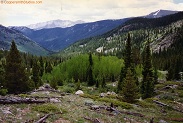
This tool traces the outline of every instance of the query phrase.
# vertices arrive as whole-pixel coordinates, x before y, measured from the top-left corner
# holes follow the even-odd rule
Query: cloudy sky
[[[156,11],[160,9],[172,10],[176,10],[183,11],[183,0],[40,0],[43,2],[40,4],[4,4],[0,3],[0,24],[4,25],[5,26],[20,26],[32,24],[46,21],[59,19],[66,20],[82,20],[88,22],[107,19],[119,19],[128,17],[146,15],[152,12]],[[9,0],[0,0],[0,2],[3,1],[11,1]],[[21,1],[19,0],[10,0],[13,1]]]

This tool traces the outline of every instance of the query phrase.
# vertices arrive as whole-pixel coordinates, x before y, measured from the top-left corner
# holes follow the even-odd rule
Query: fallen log
[[[166,104],[158,101],[156,100],[154,100],[152,101],[161,106],[165,106],[168,107],[170,106]]]
[[[20,104],[25,103],[25,104],[40,103],[47,103],[47,100],[37,100],[34,98],[26,98],[12,97],[1,97],[0,100],[0,104]]]
[[[175,108],[171,106],[166,104],[159,101],[154,100],[152,101],[161,106],[167,107],[179,112],[183,113],[183,110]]]
[[[98,118],[94,119],[88,117],[84,117],[84,119],[88,120],[94,123],[102,123]]]
[[[166,120],[172,121],[183,122],[183,118],[166,118]]]
[[[36,122],[34,123],[42,123],[52,114],[46,114],[45,116],[40,119]]]
[[[140,113],[133,112],[121,111],[116,109],[116,108],[105,106],[101,106],[93,105],[95,106],[91,106],[90,109],[93,110],[97,111],[101,109],[104,109],[111,112],[116,112],[117,114],[121,113],[124,114],[131,115],[139,117],[144,117],[146,116]],[[110,113],[110,115],[111,115],[111,114]]]
[[[127,115],[131,115],[139,117],[145,117],[145,115],[139,113],[133,112],[128,112],[120,111],[120,113],[127,114]]]

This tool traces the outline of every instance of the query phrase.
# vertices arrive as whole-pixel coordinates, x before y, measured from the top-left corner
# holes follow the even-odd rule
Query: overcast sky
[[[42,4],[1,4],[0,2],[0,24],[1,24],[5,26],[23,26],[40,22],[59,19],[66,20],[82,20],[88,22],[107,19],[119,19],[128,17],[146,15],[152,12],[156,11],[160,9],[173,10],[177,10],[182,11],[183,9],[183,0],[42,0]],[[13,1],[19,1],[17,0],[10,0]],[[11,1],[9,0],[4,0],[7,1]]]

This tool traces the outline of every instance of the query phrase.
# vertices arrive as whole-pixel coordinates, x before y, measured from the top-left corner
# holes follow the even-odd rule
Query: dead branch
[[[99,113],[102,113],[98,111],[102,109],[112,112],[116,112],[117,114],[121,113],[124,114],[131,115],[139,117],[144,117],[146,116],[140,113],[133,112],[121,111],[120,111],[115,108],[106,106],[101,106],[93,105],[95,106],[91,106],[90,109],[95,111]],[[113,115],[111,113],[107,115]]]
[[[34,123],[42,123],[52,114],[46,114],[46,115]]]
[[[61,112],[56,112],[58,113],[47,114],[42,117],[37,121],[34,123],[43,123],[46,119],[52,115],[61,114],[63,113]]]
[[[94,123],[102,123],[98,118],[94,119],[87,117],[82,117],[85,119],[90,121]]]
[[[159,101],[153,100],[153,102],[154,102],[160,106],[168,107],[176,111],[183,113],[183,111],[179,109],[178,109],[166,104]]]
[[[166,104],[158,101],[157,100],[153,100],[153,102],[154,102],[160,106],[164,106],[168,107],[170,106]]]

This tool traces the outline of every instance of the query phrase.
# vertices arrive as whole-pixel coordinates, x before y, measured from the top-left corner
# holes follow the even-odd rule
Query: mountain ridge
[[[23,27],[13,27],[13,29],[17,29],[18,30],[31,39],[35,41],[41,45],[42,46],[48,49],[53,51],[57,51],[62,50],[70,45],[71,45],[76,42],[83,39],[101,35],[115,29],[117,27],[118,27],[124,23],[129,20],[130,23],[130,20],[138,21],[138,17],[136,18],[128,18],[113,20],[103,20],[94,22],[77,24],[73,26],[65,28],[55,27],[57,28],[47,28],[38,30],[34,30],[29,28]],[[143,22],[140,18],[140,21],[142,21],[142,26],[144,22],[145,23],[146,19],[160,18],[161,15],[163,17],[173,13],[175,13],[178,11],[163,10],[159,10],[154,12],[153,12],[148,15],[144,16],[142,16],[140,17],[145,19],[144,20]]]
[[[146,40],[147,41],[149,36],[151,39],[151,45],[154,52],[159,52],[160,49],[166,49],[172,45],[177,37],[177,32],[178,34],[180,29],[183,25],[183,12],[178,12],[178,13],[171,15],[166,16],[159,18],[152,18],[152,19],[140,17],[134,18],[130,20],[127,21],[118,27],[102,35],[93,37],[91,38],[81,40],[73,44],[67,48],[62,51],[61,52],[62,56],[64,54],[77,54],[91,52],[97,52],[97,49],[100,49],[101,52],[106,53],[110,53],[115,54],[116,52],[120,53],[123,48],[127,33],[130,32],[132,35],[132,41],[133,39],[136,46],[143,49]]]
[[[127,18],[123,19],[115,20],[105,20],[87,23],[79,24],[73,25],[75,26],[65,28],[61,28],[57,27],[57,28],[44,29],[38,30],[34,30],[27,28],[22,30],[22,28],[10,27],[11,28],[15,29],[21,32],[28,37],[33,40],[40,44],[42,46],[50,50],[54,51],[58,51],[63,49],[70,45],[78,40],[79,40],[90,37],[103,34],[104,33],[118,26],[127,20],[129,19]]]
[[[54,20],[43,22],[32,24],[25,26],[31,29],[37,30],[44,29],[55,28],[60,27],[61,28],[65,28],[73,26],[77,24],[81,24],[86,22],[79,20],[75,21],[65,20],[56,19],[58,20]]]

